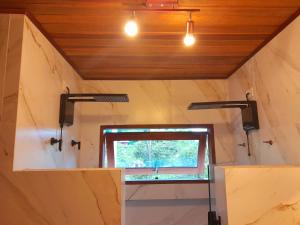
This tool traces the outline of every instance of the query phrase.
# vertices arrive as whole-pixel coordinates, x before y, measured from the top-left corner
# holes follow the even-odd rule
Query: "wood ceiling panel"
[[[167,58],[174,56],[192,56],[196,57],[203,56],[243,56],[252,52],[252,49],[246,46],[233,48],[232,46],[225,47],[221,48],[217,46],[204,46],[198,49],[188,50],[184,49],[165,46],[161,47],[144,47],[138,48],[140,47],[129,48],[123,47],[125,48],[84,48],[63,48],[67,55],[74,56],[98,56],[102,57],[113,56],[164,56]]]
[[[125,65],[140,65],[148,67],[157,65],[162,63],[166,63],[169,65],[183,65],[187,66],[202,65],[208,65],[212,66],[217,65],[239,65],[240,61],[244,59],[244,57],[228,57],[224,56],[210,57],[206,56],[202,57],[186,56],[188,57],[176,56],[168,56],[170,57],[169,61],[165,56],[148,56],[144,57],[134,56],[119,56],[113,57],[115,56],[99,57],[95,56],[95,57],[91,56],[87,57],[83,56],[71,56],[70,59],[74,62],[80,67],[91,67],[97,65],[114,66],[116,61],[119,62],[118,66]]]
[[[185,30],[185,24],[188,16],[186,12],[169,12],[165,13],[138,11],[136,13],[140,29],[139,35],[134,39],[127,38],[123,33],[123,25],[130,15],[128,9],[144,7],[145,0],[118,0],[112,1],[104,0],[0,0],[0,12],[25,12],[72,65],[84,79],[204,79],[227,78],[248,59],[297,16],[300,14],[300,0],[270,0],[266,1],[258,0],[179,0],[179,8],[196,8],[202,11],[194,13],[196,44],[191,48],[184,47],[182,41]]]

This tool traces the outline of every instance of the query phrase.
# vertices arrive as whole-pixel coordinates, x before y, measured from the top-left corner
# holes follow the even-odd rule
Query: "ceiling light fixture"
[[[136,36],[138,32],[138,25],[136,21],[135,15],[135,11],[133,11],[132,14],[131,19],[125,23],[124,30],[127,36],[132,37]]]
[[[195,44],[196,40],[194,34],[194,21],[192,19],[192,14],[193,13],[189,12],[189,19],[186,24],[186,34],[183,40],[183,41],[185,45],[185,46],[189,47]]]

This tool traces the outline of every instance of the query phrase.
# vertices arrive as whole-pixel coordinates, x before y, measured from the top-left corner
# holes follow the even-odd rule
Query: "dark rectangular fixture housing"
[[[73,125],[74,119],[74,108],[75,102],[108,102],[112,103],[113,102],[118,103],[129,102],[129,99],[127,94],[98,94],[88,93],[80,94],[82,93],[78,93],[74,94],[61,94],[60,101],[60,107],[59,122],[61,127],[65,126],[63,125],[69,126]]]
[[[191,103],[188,108],[188,110],[193,110],[210,109],[231,108],[239,108],[241,109],[242,117],[243,129],[247,132],[251,130],[258,129],[259,129],[259,123],[258,118],[257,105],[256,101],[221,101],[217,102],[207,102]]]

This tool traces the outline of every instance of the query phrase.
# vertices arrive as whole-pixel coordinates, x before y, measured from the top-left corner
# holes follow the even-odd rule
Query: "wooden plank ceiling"
[[[26,12],[37,25],[84,79],[107,79],[111,80],[118,79],[204,79],[227,78],[247,60],[299,14],[300,0],[179,0],[179,8],[198,8],[202,11],[193,13],[192,17],[195,22],[195,33],[197,40],[196,44],[190,48],[185,47],[182,41],[185,31],[185,24],[189,14],[185,12],[153,12],[137,11],[136,15],[139,24],[140,32],[138,36],[132,39],[125,36],[123,32],[124,24],[131,14],[127,9],[144,7],[145,1],[141,0],[114,1],[108,0],[0,0],[0,6],[1,12]]]

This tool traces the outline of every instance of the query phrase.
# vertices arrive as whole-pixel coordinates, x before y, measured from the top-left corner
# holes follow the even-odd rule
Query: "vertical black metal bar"
[[[210,172],[210,165],[207,166],[208,170],[208,186],[209,200],[209,211],[212,211],[211,195],[211,187]]]
[[[60,134],[59,147],[58,145],[59,151],[62,151],[62,146],[63,136],[62,138],[63,134],[63,126],[60,126]]]
[[[249,138],[249,131],[246,131],[247,142],[248,154],[249,158],[251,155],[250,149]]]

